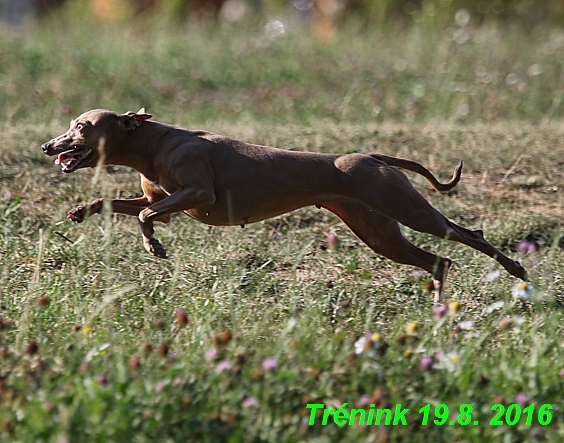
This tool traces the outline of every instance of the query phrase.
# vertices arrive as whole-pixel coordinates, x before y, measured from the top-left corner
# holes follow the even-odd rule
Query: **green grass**
[[[56,19],[41,26],[27,29],[25,35],[5,31],[0,34],[0,80],[3,90],[0,100],[0,118],[4,121],[60,122],[63,115],[74,117],[85,109],[103,107],[120,110],[137,109],[142,105],[167,121],[189,124],[204,124],[217,119],[238,122],[298,123],[306,126],[320,117],[340,123],[344,120],[362,123],[376,120],[401,119],[420,121],[432,119],[451,122],[494,121],[513,119],[539,122],[561,117],[564,111],[561,60],[564,54],[564,36],[559,28],[539,27],[530,32],[493,23],[483,27],[458,27],[453,18],[445,30],[434,30],[425,20],[407,31],[355,32],[354,28],[344,29],[332,44],[324,44],[304,34],[290,17],[280,17],[289,31],[280,38],[270,39],[264,33],[264,22],[206,27],[193,23],[171,29],[164,22],[143,22],[133,27],[118,27],[97,23]]]
[[[561,441],[564,430],[562,331],[563,199],[560,61],[563,52],[553,30],[536,30],[531,36],[492,27],[473,29],[471,42],[452,43],[452,29],[440,33],[423,27],[398,35],[346,33],[329,46],[298,32],[266,44],[261,27],[164,30],[152,24],[148,30],[105,28],[94,37],[93,26],[46,23],[22,37],[4,33],[0,38],[1,128],[0,133],[0,319],[0,442],[151,442],[156,441],[295,442],[450,441],[475,442]],[[531,300],[514,300],[511,288],[518,282],[504,272],[491,282],[486,277],[499,268],[494,261],[465,246],[406,230],[405,234],[418,245],[454,260],[447,287],[448,298],[459,301],[461,309],[435,321],[431,296],[410,269],[373,254],[330,213],[311,207],[243,228],[213,228],[178,214],[169,226],[157,226],[156,235],[168,249],[170,260],[157,260],[144,252],[136,220],[104,213],[78,225],[65,221],[66,210],[100,196],[134,196],[140,192],[137,174],[119,166],[64,175],[41,153],[38,145],[63,131],[69,119],[94,106],[133,111],[143,106],[162,121],[206,129],[253,142],[294,149],[329,152],[379,152],[416,159],[444,179],[462,157],[466,161],[462,181],[451,194],[432,193],[424,179],[409,175],[420,191],[449,218],[471,229],[484,229],[487,239],[526,266],[536,291]],[[371,427],[320,425],[321,414],[310,427],[308,403],[323,403],[328,407],[408,407],[407,426]],[[532,424],[491,426],[493,404],[514,404],[524,392],[535,407]],[[454,422],[461,404],[471,404],[476,426],[422,424],[418,410],[427,404],[447,404]],[[355,354],[355,341],[368,332],[380,333],[380,352]],[[528,255],[516,250],[519,240],[536,239],[541,249]],[[551,424],[539,426],[537,412],[544,403],[553,405]],[[333,229],[341,241],[338,251],[327,251],[326,234]],[[475,72],[481,66],[493,76],[489,83],[479,82]],[[423,357],[436,357],[433,370],[419,369]],[[505,78],[514,71],[525,84],[507,85]],[[261,368],[265,358],[276,358],[278,366],[270,371]],[[538,63],[544,73],[528,78],[527,68]],[[188,324],[178,324],[177,310],[186,309]],[[512,317],[514,327],[500,327],[501,319]],[[406,327],[415,321],[415,335],[407,335]],[[470,104],[465,116],[458,111],[462,103]],[[481,44],[476,36],[492,36]]]

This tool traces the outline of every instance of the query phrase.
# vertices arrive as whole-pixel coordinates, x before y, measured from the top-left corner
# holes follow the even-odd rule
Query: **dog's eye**
[[[78,122],[77,124],[76,122],[75,128],[76,130],[80,130],[84,128],[86,126],[82,123]]]

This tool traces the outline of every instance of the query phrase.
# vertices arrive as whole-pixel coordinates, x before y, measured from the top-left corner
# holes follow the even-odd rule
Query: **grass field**
[[[564,34],[559,29],[537,28],[525,33],[517,27],[456,25],[439,31],[424,22],[403,32],[344,29],[333,44],[318,42],[290,20],[283,36],[264,35],[264,24],[173,27],[154,22],[127,28],[71,20],[46,22],[25,31],[0,31],[0,320],[0,441],[5,442],[366,442],[482,442],[561,441],[564,435],[563,268],[564,165],[563,86]],[[241,229],[208,227],[181,215],[155,229],[171,258],[160,261],[144,252],[136,220],[103,213],[78,226],[64,220],[68,209],[100,196],[134,197],[140,192],[137,174],[120,166],[65,175],[42,154],[39,145],[64,131],[72,117],[97,106],[123,112],[145,107],[157,120],[224,134],[247,141],[298,150],[330,152],[377,152],[419,160],[444,180],[462,157],[465,161],[463,179],[454,191],[439,196],[421,177],[409,175],[418,188],[444,215],[470,229],[483,229],[488,240],[529,269],[534,294],[514,294],[518,281],[504,272],[493,260],[463,245],[404,230],[413,243],[454,260],[447,287],[448,305],[437,307],[426,289],[428,278],[370,252],[333,214],[311,207]],[[389,425],[350,425],[343,411],[377,409],[399,411]],[[321,408],[310,426],[312,404],[337,410],[324,418]],[[336,232],[341,246],[329,251],[327,233]],[[428,424],[422,424],[429,403]]]

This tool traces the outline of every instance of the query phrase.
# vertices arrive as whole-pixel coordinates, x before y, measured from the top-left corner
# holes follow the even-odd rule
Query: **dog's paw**
[[[166,250],[164,247],[156,238],[152,237],[144,242],[144,246],[147,251],[154,256],[158,257],[159,258],[168,258],[167,255]]]
[[[87,210],[86,206],[82,205],[81,205],[69,211],[67,215],[67,218],[74,222],[80,223],[83,222],[86,217],[87,211]]]

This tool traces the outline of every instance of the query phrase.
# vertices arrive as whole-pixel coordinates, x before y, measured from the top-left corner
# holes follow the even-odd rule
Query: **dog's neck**
[[[158,139],[165,134],[175,128],[155,122],[143,122],[140,126],[129,133],[119,142],[119,145],[109,150],[105,163],[110,164],[131,167],[151,181],[157,182],[158,176],[154,164],[156,147],[159,146]]]

